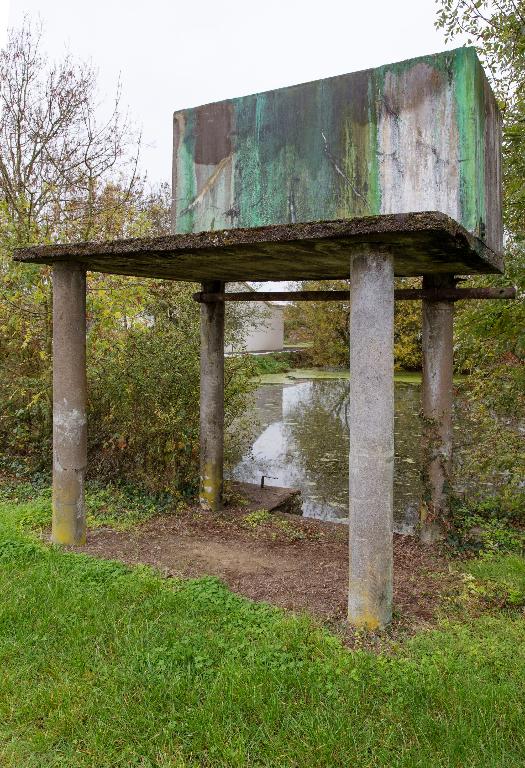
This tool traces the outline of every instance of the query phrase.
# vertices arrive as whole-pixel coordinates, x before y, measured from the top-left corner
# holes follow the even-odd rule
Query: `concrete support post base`
[[[84,494],[84,481],[87,462],[87,427],[86,410],[87,396],[86,373],[86,274],[84,269],[76,265],[60,263],[53,266],[53,501],[52,538],[54,542],[67,545],[79,545],[85,543],[86,529]]]
[[[222,505],[224,448],[224,332],[225,304],[223,300],[208,304],[201,304],[201,346],[200,369],[201,373],[200,392],[200,444],[201,452],[200,491],[199,495],[201,507],[211,511],[217,511]],[[209,281],[202,284],[203,292],[224,293],[224,283],[217,281]]]
[[[422,474],[423,496],[420,508],[420,537],[422,542],[431,544],[445,537],[450,525],[450,509],[449,498],[451,477],[452,445],[453,365],[453,325],[454,303],[450,301],[433,301],[425,299],[422,303],[422,338],[423,360],[422,403],[423,420],[422,439]],[[451,276],[424,276],[423,289],[448,289],[455,286]]]
[[[349,491],[349,578],[348,619],[353,625],[373,629],[386,625],[392,617],[394,413],[393,351],[394,291],[393,257],[387,250],[370,250],[362,255],[354,256],[351,264],[350,307],[350,424]]]

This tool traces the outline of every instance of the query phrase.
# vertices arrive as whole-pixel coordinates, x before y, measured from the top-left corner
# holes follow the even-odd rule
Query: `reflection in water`
[[[315,380],[283,385],[262,385],[255,395],[260,424],[250,455],[244,457],[232,474],[238,480],[259,483],[262,474],[272,477],[264,484],[301,488],[303,515],[320,519],[345,521],[348,514],[348,457],[349,441],[348,418],[348,394],[349,382],[344,380]],[[420,430],[418,414],[420,409],[420,387],[396,383],[395,392],[394,527],[397,532],[410,533],[416,522],[420,483],[418,462]]]

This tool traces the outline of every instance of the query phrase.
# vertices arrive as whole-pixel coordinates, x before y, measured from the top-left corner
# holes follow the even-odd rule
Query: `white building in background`
[[[285,304],[265,301],[256,301],[243,304],[243,324],[245,329],[244,338],[244,352],[269,352],[282,351],[284,343],[284,312]],[[256,291],[255,287],[247,283],[240,282],[226,284],[226,292],[233,292]],[[228,345],[225,350],[227,354],[233,351]]]

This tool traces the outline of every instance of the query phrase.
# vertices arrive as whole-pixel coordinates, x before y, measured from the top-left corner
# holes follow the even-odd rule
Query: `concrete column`
[[[201,304],[200,411],[200,503],[203,508],[213,511],[220,509],[222,504],[224,445],[224,331],[225,305],[223,301]],[[216,280],[202,283],[202,291],[212,293],[224,293],[224,283]]]
[[[452,449],[453,358],[453,325],[454,303],[449,301],[422,300],[422,338],[423,360],[422,405],[423,418],[422,441],[422,468],[423,496],[420,507],[420,538],[425,543],[432,543],[444,537],[449,526],[449,496],[451,473]],[[424,276],[423,288],[454,288],[452,276]]]
[[[60,544],[77,545],[85,543],[86,532],[84,494],[84,480],[87,463],[87,441],[86,408],[87,395],[86,376],[86,271],[77,265],[59,263],[53,266],[53,503],[52,540]]]
[[[350,421],[349,494],[349,578],[348,617],[352,625],[375,629],[390,622],[392,611],[394,411],[393,353],[394,289],[393,258],[387,250],[371,250],[367,253],[353,257],[351,267],[350,302]]]

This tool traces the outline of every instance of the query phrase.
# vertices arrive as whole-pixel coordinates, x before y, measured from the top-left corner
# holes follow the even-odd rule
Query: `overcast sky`
[[[4,43],[6,19],[11,26],[18,26],[26,15],[44,22],[44,47],[53,58],[59,58],[67,51],[90,61],[98,69],[101,94],[110,101],[120,75],[123,89],[123,99],[136,123],[142,127],[144,142],[142,165],[151,182],[168,181],[170,177],[172,113],[177,109],[358,70],[450,48],[444,44],[442,33],[434,30],[435,0],[196,0],[12,0],[0,0],[0,43]]]

